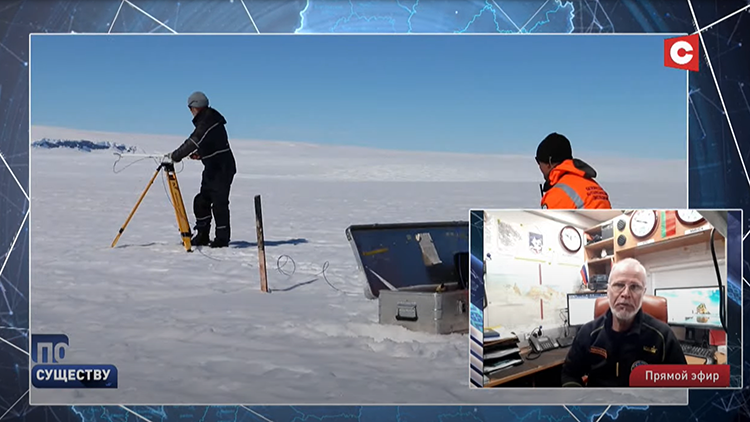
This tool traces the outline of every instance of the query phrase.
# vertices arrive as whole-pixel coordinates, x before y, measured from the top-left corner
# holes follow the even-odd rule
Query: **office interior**
[[[726,288],[720,289],[714,262],[715,255],[722,283],[726,285],[726,243],[721,230],[721,213],[716,211],[654,210],[561,210],[505,211],[485,212],[484,249],[485,253],[484,368],[485,387],[561,387],[561,367],[578,328],[609,310],[606,292],[609,272],[616,261],[629,257],[639,260],[648,273],[642,308],[644,312],[668,324],[680,342],[688,364],[726,364],[726,336],[719,309],[726,304]],[[713,232],[714,255],[710,252]]]

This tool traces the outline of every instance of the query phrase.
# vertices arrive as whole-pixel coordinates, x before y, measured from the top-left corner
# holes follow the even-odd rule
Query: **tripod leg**
[[[121,227],[116,237],[110,246],[114,248],[116,244],[135,213],[140,204],[149,190],[162,167],[159,167],[154,174],[150,180],[148,184],[140,196],[137,202],[127,218],[125,222]]]
[[[178,225],[183,242],[185,247],[188,252],[191,252],[191,232],[182,196],[179,187],[175,172],[171,169],[166,169],[172,200],[176,215]]]

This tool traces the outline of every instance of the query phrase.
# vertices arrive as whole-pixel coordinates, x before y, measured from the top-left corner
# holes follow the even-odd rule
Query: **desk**
[[[688,364],[691,365],[702,365],[706,363],[706,359],[692,356],[686,356],[685,357]],[[716,364],[726,364],[726,355],[723,353],[716,352],[714,356]]]
[[[523,349],[520,354],[525,363],[496,372],[487,376],[489,379],[483,387],[488,388],[497,387],[518,379],[534,375],[540,372],[554,368],[563,364],[568,352],[569,347],[550,350],[545,352],[535,359],[527,360],[530,349]],[[705,364],[705,359],[690,356],[686,356],[687,363],[691,365],[700,365]],[[715,356],[716,364],[726,364],[726,354],[716,352]]]
[[[563,364],[568,353],[569,347],[549,350],[544,352],[536,358],[531,360],[526,360],[531,350],[527,348],[522,350],[520,354],[524,361],[522,364],[495,372],[495,373],[488,375],[489,380],[485,383],[484,387],[488,388],[497,386],[550,369],[554,368]]]

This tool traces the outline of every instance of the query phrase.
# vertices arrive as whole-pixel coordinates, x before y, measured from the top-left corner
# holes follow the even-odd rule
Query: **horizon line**
[[[277,140],[236,137],[230,137],[229,142],[269,143],[274,144],[291,144],[315,147],[344,148],[363,150],[371,150],[383,152],[402,153],[418,153],[423,154],[473,156],[504,158],[516,157],[533,160],[535,144],[528,154],[520,153],[482,152],[470,152],[429,150],[397,149],[381,148],[374,146],[353,145],[333,143],[316,143],[307,141]],[[137,137],[152,137],[185,139],[189,136],[172,134],[160,134],[137,132],[118,132],[44,125],[33,125],[29,125],[29,145],[42,139],[57,140],[95,140],[93,139],[67,139],[63,137],[42,137],[38,139],[32,139],[32,129],[37,128],[51,130],[60,130],[85,133],[103,136],[130,135]],[[637,159],[661,162],[687,162],[689,157],[679,158],[656,158],[624,155],[616,152],[597,151],[587,155],[600,159],[605,158],[620,159],[624,158]],[[575,153],[573,158],[578,158]]]

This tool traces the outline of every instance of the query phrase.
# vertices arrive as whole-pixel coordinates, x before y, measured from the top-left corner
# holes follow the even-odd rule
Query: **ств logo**
[[[692,35],[667,39],[664,40],[664,65],[667,67],[696,72],[698,72],[700,59],[699,54],[699,47],[700,39],[698,33]]]

